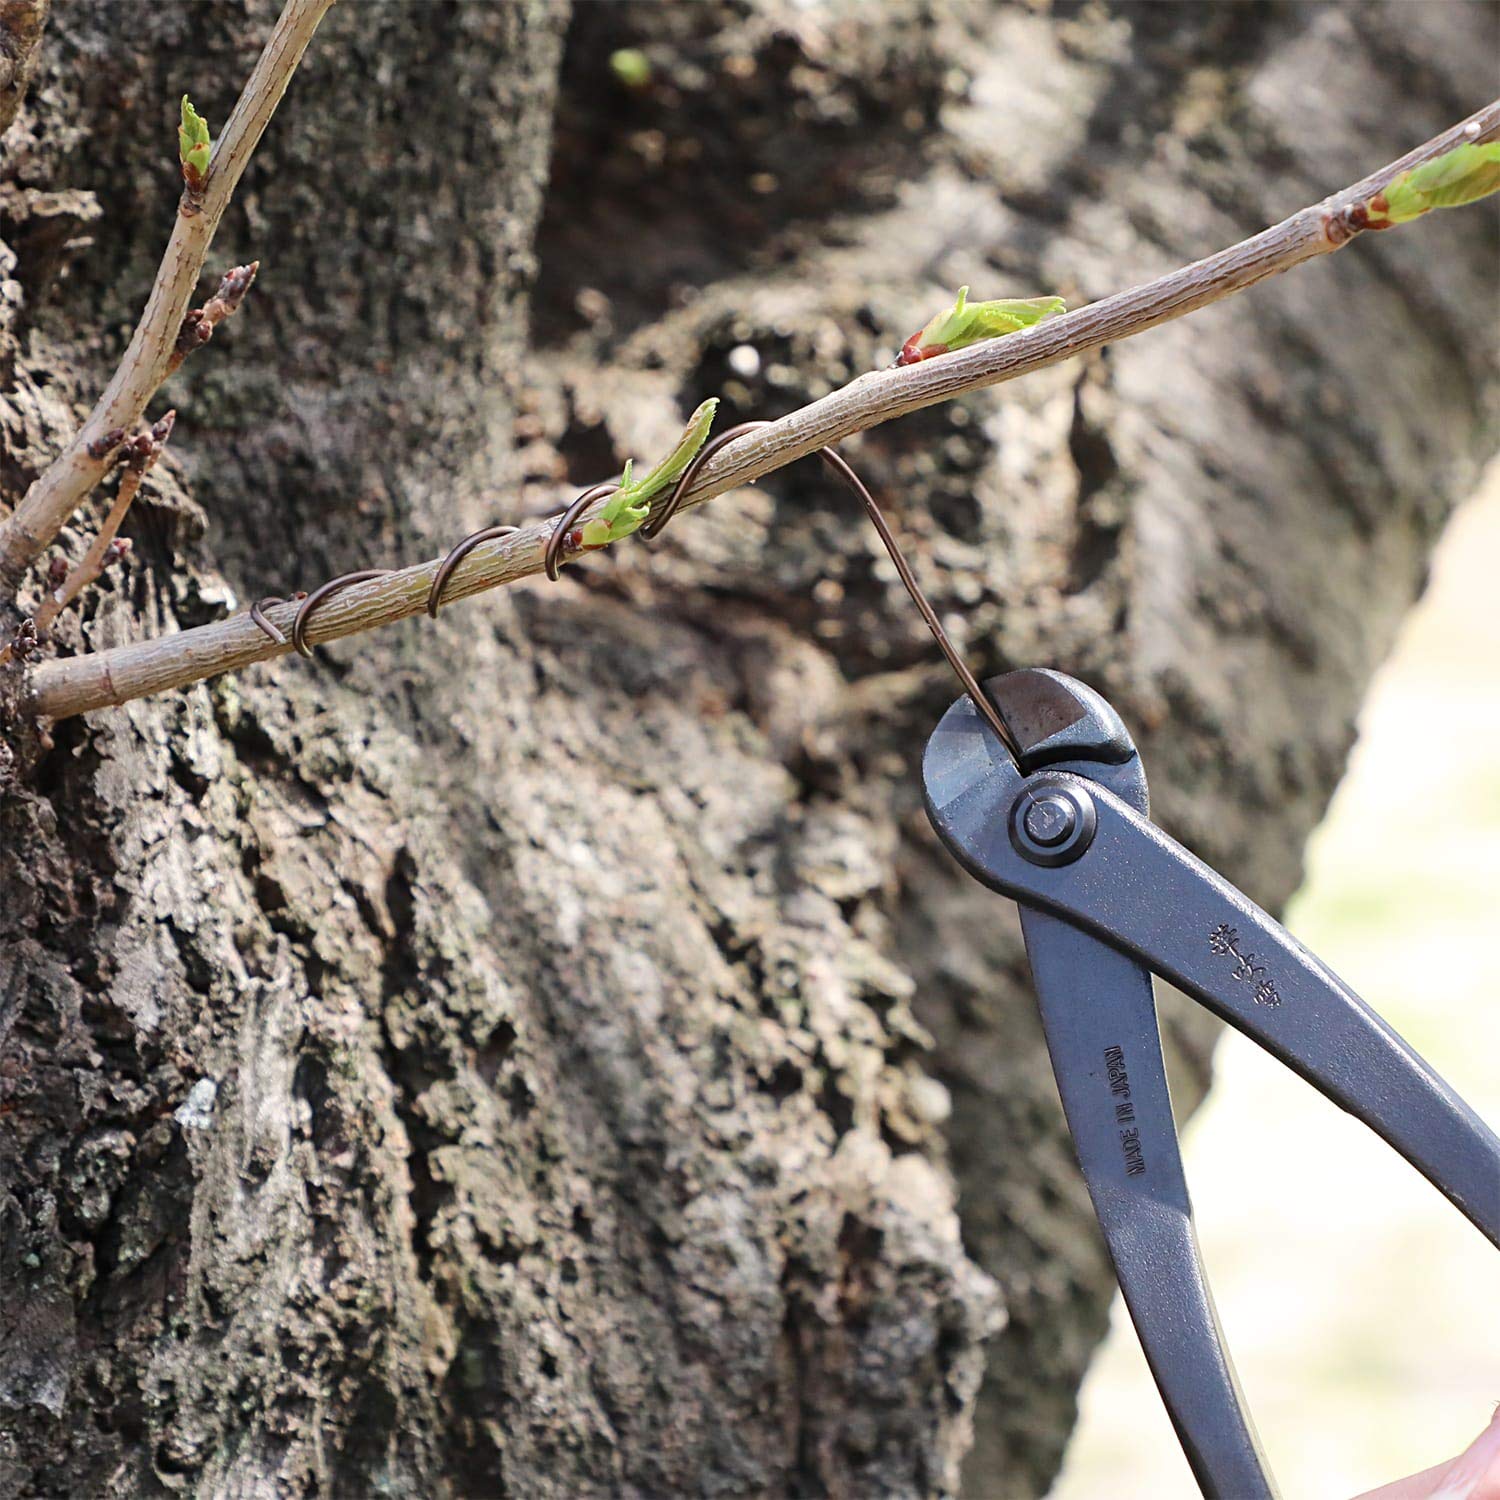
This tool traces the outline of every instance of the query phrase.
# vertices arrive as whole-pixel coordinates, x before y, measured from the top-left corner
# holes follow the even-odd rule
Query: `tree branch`
[[[114,430],[133,430],[160,384],[180,360],[178,340],[208,250],[227,205],[316,28],[334,0],[288,0],[213,151],[201,194],[185,193],[145,309],[126,352],[102,397],[67,447],[30,488],[13,514],[0,527],[0,588],[11,591],[30,562],[44,550],[106,472],[109,448],[104,442]]]
[[[0,0],[0,135],[6,131],[21,106],[35,68],[51,0]]]
[[[1462,144],[1500,139],[1500,100],[1376,173],[1252,238],[1157,279],[1013,334],[902,368],[874,372],[736,442],[706,466],[682,503],[691,506],[748,483],[851,434],[930,405],[1034,371],[1185,315],[1341,246],[1370,227],[1367,203],[1409,168]],[[244,614],[176,635],[34,666],[27,695],[33,712],[55,719],[169,690],[289,652],[290,644],[276,644]],[[318,644],[421,613],[439,563],[436,558],[348,588],[329,599],[309,622],[308,640]],[[443,597],[452,601],[541,572],[551,520],[478,546],[453,573]],[[266,608],[265,617],[286,635],[298,608],[291,603]]]

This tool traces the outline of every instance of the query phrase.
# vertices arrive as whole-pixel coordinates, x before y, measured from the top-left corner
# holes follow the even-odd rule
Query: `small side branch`
[[[129,551],[129,541],[117,540],[118,531],[138,492],[145,476],[156,463],[170,438],[176,416],[175,411],[168,411],[147,433],[143,433],[126,445],[121,478],[115,499],[99,532],[81,560],[66,573],[60,585],[47,595],[32,620],[37,640],[45,640],[56,618],[113,563],[122,559]]]
[[[1150,282],[1015,333],[905,367],[871,373],[738,441],[704,467],[681,503],[689,507],[741,486],[864,429],[959,395],[1003,382],[1181,317],[1318,256],[1333,252],[1361,232],[1358,210],[1409,169],[1464,144],[1500,139],[1500,100],[1380,171],[1236,245]],[[54,719],[176,688],[291,651],[290,643],[277,643],[245,614],[181,633],[72,659],[41,662],[32,671],[27,692],[32,711]],[[353,585],[327,601],[308,625],[308,640],[316,644],[403,619],[423,611],[440,562],[436,559]],[[548,520],[476,546],[453,572],[442,591],[445,600],[455,600],[541,572],[553,523]],[[263,616],[284,636],[298,609],[290,603],[267,607]],[[603,500],[577,521],[583,526],[609,502]]]
[[[13,514],[0,527],[0,589],[11,591],[30,562],[42,552],[106,472],[111,432],[133,430],[158,387],[181,360],[178,341],[208,250],[229,201],[316,28],[334,0],[288,0],[216,145],[199,193],[185,192],[149,299],[128,348],[104,394],[68,446],[30,488]]]
[[[233,268],[223,276],[215,293],[202,307],[189,310],[183,321],[166,372],[167,377],[175,372],[187,357],[212,339],[215,329],[236,312],[255,279],[259,269],[259,260],[246,265]]]

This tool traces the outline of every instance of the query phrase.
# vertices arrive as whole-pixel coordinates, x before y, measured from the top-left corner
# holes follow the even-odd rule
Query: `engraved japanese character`
[[[1226,956],[1235,950],[1238,939],[1237,930],[1224,923],[1220,923],[1209,935],[1209,946],[1212,953],[1218,956]]]
[[[1267,971],[1264,966],[1258,965],[1254,962],[1255,955],[1251,953],[1241,955],[1236,951],[1235,956],[1237,960],[1232,971],[1232,977],[1237,980],[1248,982],[1257,975],[1264,975]]]

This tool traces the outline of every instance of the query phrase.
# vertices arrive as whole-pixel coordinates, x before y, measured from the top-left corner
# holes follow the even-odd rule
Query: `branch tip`
[[[200,207],[206,186],[211,154],[211,138],[206,120],[194,108],[188,95],[184,93],[181,100],[180,126],[178,131],[179,161],[186,190],[185,197],[191,200],[194,212]]]
[[[172,373],[188,355],[211,340],[216,327],[237,312],[246,294],[254,282],[259,268],[259,260],[245,265],[233,267],[222,276],[217,290],[202,306],[191,309],[185,314],[174,344],[174,350],[168,373]]]
[[[140,418],[159,385],[182,361],[176,343],[210,244],[230,199],[318,25],[334,0],[286,0],[216,144],[186,95],[181,102],[178,147],[186,187],[152,289],[125,353],[83,428],[33,483],[14,510],[0,521],[0,587],[18,584],[27,566],[52,543],[59,531],[100,480],[102,459],[111,451],[107,435],[93,440],[87,434],[119,425],[119,439]],[[256,267],[236,267],[239,297],[247,289]]]
[[[131,469],[142,475],[155,464],[169,440],[174,428],[177,414],[172,408],[148,430],[137,433],[124,447],[123,463]]]

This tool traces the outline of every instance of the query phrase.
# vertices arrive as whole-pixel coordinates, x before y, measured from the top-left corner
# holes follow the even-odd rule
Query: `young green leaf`
[[[621,519],[626,511],[634,509],[637,503],[633,494],[632,469],[634,460],[627,460],[620,481],[619,487],[601,509],[598,519],[608,526],[612,526]]]
[[[954,305],[934,317],[904,344],[896,363],[906,365],[1026,328],[1065,310],[1066,304],[1061,297],[1051,296],[1028,299],[999,299],[969,303],[968,286],[960,288]]]
[[[1371,227],[1386,227],[1411,221],[1433,209],[1459,207],[1500,190],[1500,142],[1464,144],[1399,176],[1382,192],[1369,201],[1367,208]]]
[[[695,410],[678,442],[666,458],[638,481],[632,478],[633,461],[627,461],[618,489],[608,500],[597,515],[582,527],[581,545],[586,548],[602,547],[636,531],[650,515],[650,501],[676,483],[706,441],[718,404],[717,398],[709,398]]]
[[[679,441],[663,461],[634,485],[634,493],[641,500],[649,501],[676,483],[706,441],[717,410],[718,398],[707,398],[692,414]]]
[[[201,187],[207,173],[211,151],[211,139],[207,123],[192,106],[188,94],[183,94],[181,104],[181,121],[179,129],[179,154],[184,177],[190,187]]]

